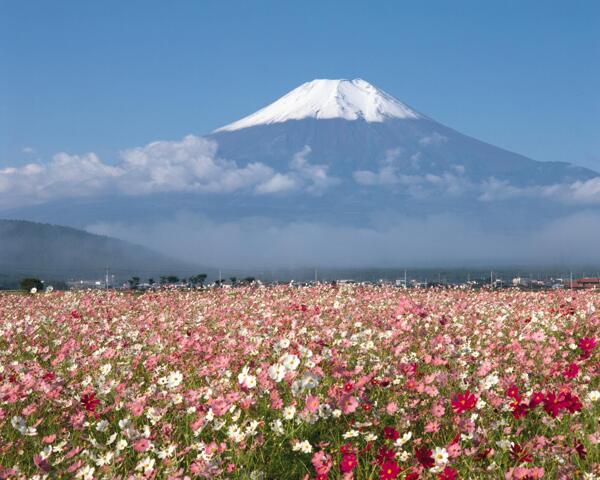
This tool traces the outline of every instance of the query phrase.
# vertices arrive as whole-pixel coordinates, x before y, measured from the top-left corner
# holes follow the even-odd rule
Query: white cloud
[[[55,154],[49,163],[30,163],[20,167],[8,167],[0,170],[0,207],[8,207],[26,204],[40,203],[61,196],[91,196],[99,193],[113,190],[113,182],[122,176],[124,172],[122,168],[105,164],[93,153],[82,155],[69,155],[65,153]]]
[[[444,143],[448,141],[448,137],[438,133],[439,132],[435,132],[430,135],[422,137],[418,142],[422,145],[439,145]]]
[[[56,154],[49,163],[31,163],[18,167],[8,167],[0,170],[0,209],[42,203],[53,199],[117,193],[128,195],[140,195],[167,192],[227,193],[237,191],[259,194],[281,193],[301,189],[317,194],[336,183],[340,181],[327,175],[327,166],[310,164],[307,159],[311,147],[306,147],[292,158],[289,172],[278,172],[261,162],[254,162],[243,166],[217,156],[218,143],[201,137],[189,135],[178,141],[155,141],[144,146],[121,151],[119,162],[114,165],[103,162],[94,152],[83,155]]]
[[[353,177],[357,184],[368,186],[400,186],[407,187],[406,192],[416,197],[421,197],[426,196],[428,191],[431,194],[442,192],[449,195],[458,195],[468,192],[472,187],[469,181],[463,176],[464,168],[453,169],[455,172],[444,172],[436,175],[432,174],[418,175],[408,175],[400,174],[396,168],[392,166],[384,166],[377,171],[362,170],[353,172]]]
[[[307,159],[312,150],[307,144],[301,151],[295,154],[290,165],[291,170],[295,172],[299,177],[307,183],[307,190],[312,193],[320,193],[329,187],[339,184],[340,180],[334,177],[328,176],[328,166],[320,164],[310,164]]]
[[[22,148],[21,152],[26,155],[33,155],[36,151],[33,147],[27,146]]]
[[[566,260],[584,263],[597,259],[597,239],[600,234],[600,213],[584,211],[527,228],[506,228],[494,229],[472,218],[448,214],[409,216],[383,213],[376,223],[356,225],[343,225],[332,222],[325,223],[306,221],[283,222],[267,218],[243,218],[232,221],[217,221],[201,215],[180,212],[171,218],[152,223],[99,223],[88,227],[89,231],[128,240],[188,261],[227,268],[253,267],[260,269],[321,265],[326,266],[347,266],[461,265],[467,262],[490,263],[560,263]]]
[[[536,185],[524,187],[515,186],[506,181],[501,181],[494,178],[491,178],[482,183],[479,199],[483,201],[489,202],[521,197],[528,198],[538,198],[561,202],[570,205],[592,205],[600,203],[600,177],[595,177],[584,181],[578,181],[571,183],[544,185]]]
[[[283,174],[277,173],[265,182],[262,183],[256,187],[256,192],[260,194],[268,194],[285,192],[296,189],[299,186],[297,182],[293,177]]]

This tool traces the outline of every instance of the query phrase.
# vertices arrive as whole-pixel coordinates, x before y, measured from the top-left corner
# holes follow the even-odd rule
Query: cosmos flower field
[[[0,295],[0,478],[65,478],[98,479],[130,478],[331,479],[600,479],[600,293],[562,291],[544,292],[445,290],[402,290],[390,287],[320,285],[300,288],[286,286],[155,292],[64,292]]]

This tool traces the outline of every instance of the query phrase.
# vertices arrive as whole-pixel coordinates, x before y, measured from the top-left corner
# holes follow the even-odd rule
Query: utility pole
[[[407,288],[407,271],[408,270],[404,269],[404,287]]]
[[[105,276],[105,289],[108,290],[109,280],[109,271],[108,267],[106,267]]]
[[[318,281],[318,271],[316,267],[314,270],[314,279],[315,285]]]
[[[490,273],[490,283],[491,289],[495,288],[493,286],[493,269]]]
[[[570,289],[573,290],[573,274],[571,270],[570,275]]]
[[[219,286],[221,286],[222,280],[222,273],[220,267],[219,269]]]

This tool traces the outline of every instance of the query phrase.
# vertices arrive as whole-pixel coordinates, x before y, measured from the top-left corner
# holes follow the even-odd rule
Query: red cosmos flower
[[[351,392],[353,390],[354,386],[352,382],[347,382],[344,386],[344,391],[349,392]]]
[[[418,480],[419,478],[419,474],[415,472],[412,472],[407,475],[406,474],[405,480]]]
[[[71,317],[75,319],[80,319],[81,317],[81,316],[78,311],[74,309],[74,310],[71,311]]]
[[[528,407],[526,404],[522,403],[518,403],[513,406],[512,414],[515,419],[519,419],[520,418],[525,417],[528,411]]]
[[[548,392],[543,401],[545,411],[553,417],[557,417],[562,410],[567,410],[571,413],[574,413],[582,409],[582,404],[578,397],[570,392],[560,392],[558,395],[554,392]]]
[[[383,431],[384,433],[384,438],[387,439],[394,441],[398,439],[400,435],[398,431],[392,427],[386,426]]]
[[[597,344],[596,337],[585,337],[581,338],[578,344],[579,348],[582,350],[581,357],[582,358],[586,359],[590,357],[592,352],[595,348]]]
[[[350,454],[354,452],[354,449],[351,443],[345,443],[347,444],[343,444],[340,448],[340,452],[344,455],[346,454]]]
[[[534,408],[541,404],[543,402],[544,398],[544,394],[540,392],[535,392],[531,395],[529,405],[530,408]]]
[[[95,393],[93,392],[90,394],[83,394],[80,401],[88,412],[94,412],[97,406],[100,402],[101,401],[96,398],[95,397]]]
[[[575,447],[575,449],[579,457],[583,459],[587,456],[587,451],[584,445],[580,442],[579,441]]]
[[[519,391],[519,390],[517,386],[513,384],[507,389],[506,393],[508,397],[515,399],[520,398]]]
[[[562,394],[562,398],[560,403],[561,407],[567,409],[570,413],[574,413],[582,410],[582,404],[578,397],[569,392]]]
[[[565,380],[569,380],[575,378],[579,372],[579,368],[577,364],[573,363],[570,363],[566,368],[563,373]]]
[[[484,448],[478,452],[476,456],[476,457],[478,460],[482,460],[486,459],[492,452],[492,449],[490,448]]]
[[[395,455],[395,451],[392,449],[388,449],[384,447],[381,447],[378,451],[377,459],[377,463],[382,466],[385,462],[394,460]]]
[[[477,402],[477,398],[468,390],[463,393],[459,393],[455,395],[451,402],[452,408],[456,414],[461,414],[474,408]]]
[[[356,468],[357,464],[357,460],[356,456],[352,453],[346,453],[348,454],[344,454],[340,463],[340,468],[341,472],[346,473],[350,472]]]
[[[591,351],[596,347],[597,343],[595,337],[585,337],[581,338],[578,345],[580,349],[584,350],[585,351]]]
[[[457,480],[457,473],[458,473],[454,468],[447,466],[446,466],[442,472],[438,474],[438,479],[441,480]]]
[[[389,460],[380,465],[379,479],[383,480],[391,480],[396,479],[400,472],[400,468],[396,462],[392,460]]]
[[[524,463],[528,463],[533,461],[533,456],[525,449],[518,444],[513,444],[510,450],[510,454],[513,459],[518,463],[516,464]]]
[[[42,377],[43,380],[49,382],[53,381],[55,378],[55,374],[51,372],[46,372]]]
[[[426,468],[432,468],[435,462],[432,456],[432,451],[425,446],[419,448],[415,448],[415,455],[420,464]]]

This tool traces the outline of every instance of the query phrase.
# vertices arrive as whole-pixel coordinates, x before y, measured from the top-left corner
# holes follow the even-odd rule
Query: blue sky
[[[564,160],[600,170],[600,2],[594,1],[458,1],[370,2],[280,1],[150,1],[54,2],[0,1],[0,166],[21,164],[62,151],[77,154],[93,151],[108,161],[121,149],[160,139],[178,139],[189,133],[202,134],[255,111],[301,83],[316,78],[364,78],[422,112],[466,134],[540,160]],[[24,147],[36,150],[25,154]]]

